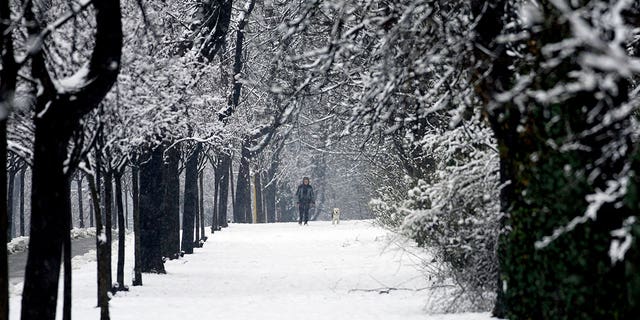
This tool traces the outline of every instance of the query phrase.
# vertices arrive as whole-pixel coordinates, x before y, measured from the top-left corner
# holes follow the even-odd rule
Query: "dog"
[[[340,218],[340,209],[338,208],[333,208],[332,217],[332,224],[339,224]]]

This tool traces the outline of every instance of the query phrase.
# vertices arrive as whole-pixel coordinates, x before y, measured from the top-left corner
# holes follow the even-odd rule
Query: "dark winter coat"
[[[301,184],[298,188],[296,192],[296,195],[298,204],[302,204],[306,205],[315,203],[315,194],[313,190],[313,187],[310,185]]]

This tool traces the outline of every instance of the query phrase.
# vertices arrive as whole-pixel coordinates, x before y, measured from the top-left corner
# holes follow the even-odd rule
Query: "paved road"
[[[10,285],[14,285],[23,281],[27,257],[27,251],[19,253],[15,253],[8,256],[9,268],[9,279]],[[72,240],[72,255],[73,257],[84,254],[95,248],[95,239],[96,238],[92,237],[85,238]]]

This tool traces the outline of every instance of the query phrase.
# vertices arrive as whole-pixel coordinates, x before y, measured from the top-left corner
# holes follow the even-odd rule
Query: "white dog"
[[[340,209],[338,208],[333,208],[332,219],[332,224],[339,224],[340,216]]]

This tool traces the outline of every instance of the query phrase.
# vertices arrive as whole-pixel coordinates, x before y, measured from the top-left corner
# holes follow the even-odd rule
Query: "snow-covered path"
[[[427,315],[424,307],[428,297],[428,291],[392,291],[387,294],[354,290],[386,287],[419,288],[428,286],[420,272],[418,258],[388,247],[387,232],[364,221],[347,221],[335,227],[328,222],[313,222],[306,228],[293,223],[249,225],[234,224],[210,237],[205,246],[179,260],[166,262],[167,275],[143,274],[144,287],[131,287],[130,292],[118,293],[111,301],[111,318],[115,320],[128,319],[144,320],[169,319],[306,319],[432,319],[489,319],[489,314]],[[98,319],[98,311],[95,307],[95,262],[79,259],[74,274],[74,319]],[[19,295],[11,299],[11,319],[19,319]],[[130,283],[131,258],[127,266],[126,282]]]

